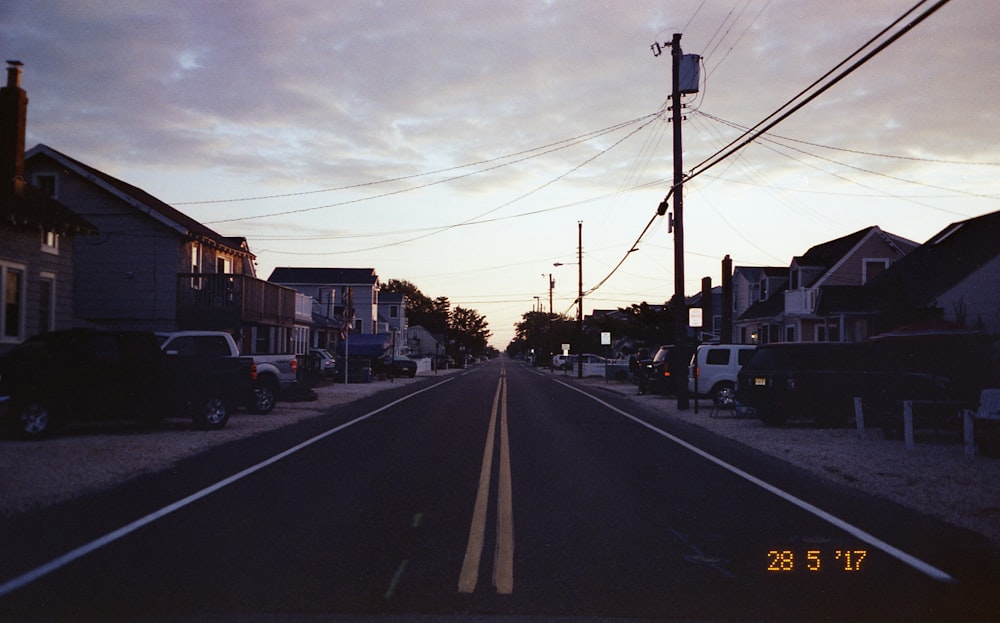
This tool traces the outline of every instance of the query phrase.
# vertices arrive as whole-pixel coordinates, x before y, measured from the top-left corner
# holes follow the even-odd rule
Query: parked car
[[[119,332],[76,329],[48,333],[32,338],[9,353],[6,364],[5,383],[10,394],[7,424],[21,437],[36,438],[47,434],[56,426],[74,420],[98,420],[120,418],[153,421],[178,414],[187,414],[198,428],[215,429],[224,427],[233,409],[252,397],[253,361],[249,358],[204,359],[200,358],[184,359],[167,354],[160,349],[156,336],[150,332],[123,331]]]
[[[315,357],[318,363],[318,368],[322,376],[327,378],[331,378],[335,375],[336,365],[336,358],[328,351],[323,349],[314,348],[310,350],[310,354]]]
[[[407,377],[412,378],[416,376],[417,370],[417,362],[405,356],[399,355],[394,356],[390,355],[386,355],[374,360],[372,371],[377,375],[384,375],[398,377]]]
[[[769,424],[782,424],[792,416],[811,419],[819,425],[828,426],[845,425],[853,416],[854,397],[860,397],[866,404],[866,412],[874,423],[881,424],[886,414],[898,410],[902,400],[940,400],[948,397],[950,381],[945,377],[924,371],[902,368],[882,351],[868,344],[854,343],[784,343],[759,346],[739,371],[736,398],[738,403],[754,409],[758,418]]]
[[[259,354],[251,356],[256,367],[255,399],[252,410],[260,415],[272,411],[281,393],[296,389],[300,383],[298,372],[298,360],[295,354]],[[219,357],[240,357],[239,349],[234,339],[229,333],[218,331],[181,331],[168,333],[157,333],[162,349],[167,352],[176,352],[181,358],[195,355],[204,356],[210,354]]]
[[[575,356],[571,355],[557,354],[552,357],[552,367],[561,370],[565,370],[571,368],[570,363],[575,360]]]
[[[686,376],[682,371],[674,375],[673,368],[677,366],[677,361],[682,361],[685,366],[690,356],[684,358],[682,353],[677,353],[675,345],[663,345],[657,349],[651,360],[639,361],[637,365],[638,369],[638,390],[640,394],[655,393],[671,395],[675,394],[678,388],[678,384],[686,382]]]
[[[738,371],[754,352],[755,345],[705,344],[698,346],[688,368],[688,389],[692,394],[710,397],[716,406],[729,408],[735,404],[735,391]]]

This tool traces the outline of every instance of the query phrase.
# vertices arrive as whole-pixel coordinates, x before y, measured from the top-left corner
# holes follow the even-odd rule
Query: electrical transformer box
[[[693,94],[699,92],[700,70],[700,56],[695,54],[683,54],[680,58],[679,83],[679,90],[681,94]]]

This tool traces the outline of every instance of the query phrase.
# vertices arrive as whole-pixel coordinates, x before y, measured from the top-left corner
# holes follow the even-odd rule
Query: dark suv
[[[676,394],[678,383],[687,383],[687,360],[691,358],[689,353],[686,358],[678,359],[677,347],[673,345],[663,345],[658,348],[652,359],[638,362],[638,390],[640,394],[652,393],[672,395]],[[673,371],[674,367],[678,370],[675,375]]]
[[[823,426],[845,425],[853,414],[854,397],[860,397],[864,401],[866,415],[879,423],[904,400],[939,400],[948,396],[950,382],[946,377],[900,365],[900,361],[870,343],[784,343],[759,346],[738,373],[736,399],[739,404],[755,409],[758,418],[767,424],[782,424],[791,417],[811,419]]]

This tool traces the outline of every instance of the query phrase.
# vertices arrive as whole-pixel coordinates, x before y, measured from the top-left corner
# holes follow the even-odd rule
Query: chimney
[[[26,92],[20,88],[20,82],[22,62],[15,60],[8,60],[6,86],[0,88],[0,190],[5,193],[22,194],[24,189],[26,116],[28,100]]]

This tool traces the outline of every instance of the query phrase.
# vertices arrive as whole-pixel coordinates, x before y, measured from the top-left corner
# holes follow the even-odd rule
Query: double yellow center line
[[[491,485],[493,460],[495,452],[495,434],[499,412],[500,444],[499,474],[497,502],[497,536],[494,560],[493,581],[498,594],[511,594],[513,590],[513,553],[514,547],[510,457],[507,418],[507,386],[505,370],[502,370],[493,402],[489,427],[484,452],[479,484],[466,552],[458,584],[458,590],[462,593],[474,593],[478,579],[481,557],[484,546],[488,504]]]

